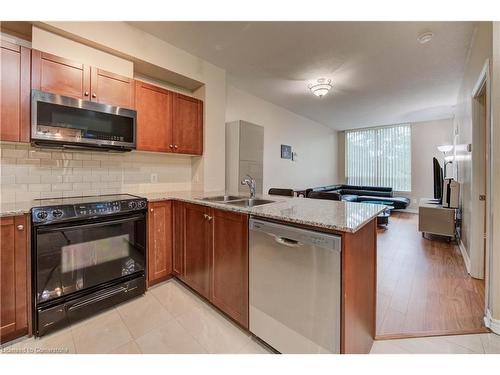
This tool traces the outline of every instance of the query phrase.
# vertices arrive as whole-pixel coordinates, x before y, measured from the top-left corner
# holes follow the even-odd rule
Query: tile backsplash
[[[141,152],[113,153],[86,151],[72,151],[33,147],[27,144],[0,142],[1,169],[0,190],[0,200],[5,203],[14,202],[23,202],[39,198],[44,198],[123,193],[139,194],[149,192],[191,190],[191,172],[192,166],[191,157],[165,154]]]

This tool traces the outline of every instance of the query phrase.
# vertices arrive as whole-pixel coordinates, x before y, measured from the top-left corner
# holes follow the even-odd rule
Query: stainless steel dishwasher
[[[337,236],[275,223],[251,217],[249,224],[250,229],[249,248],[249,328],[252,333],[281,353],[340,353],[340,318],[341,268],[341,238]]]

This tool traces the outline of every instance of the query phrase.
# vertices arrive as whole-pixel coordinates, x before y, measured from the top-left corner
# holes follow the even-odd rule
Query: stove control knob
[[[146,202],[142,201],[138,201],[138,207],[140,208],[144,208],[146,206]]]
[[[38,219],[44,220],[48,217],[48,213],[45,211],[41,211],[36,214],[36,215]]]
[[[52,211],[52,214],[54,218],[58,218],[62,216],[63,215],[63,211],[58,209]]]
[[[134,201],[132,201],[128,203],[128,207],[131,209],[135,209],[137,207],[137,203]]]

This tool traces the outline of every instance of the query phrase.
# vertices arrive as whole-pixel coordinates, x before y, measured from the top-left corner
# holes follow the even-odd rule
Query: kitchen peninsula
[[[383,206],[348,202],[293,198],[278,196],[262,196],[258,198],[273,202],[253,207],[245,207],[241,205],[214,201],[213,197],[220,197],[224,194],[210,193],[152,193],[144,195],[153,207],[172,201],[174,229],[173,236],[173,273],[178,277],[210,300],[218,300],[219,304],[212,302],[244,327],[248,329],[248,297],[239,298],[248,294],[248,225],[249,217],[255,217],[300,228],[340,235],[342,244],[341,257],[341,334],[340,353],[366,353],[370,350],[375,334],[376,288],[376,218]],[[207,250],[206,266],[210,269],[205,278],[196,279],[199,269],[193,268],[195,282],[186,267],[191,261],[181,256],[189,257],[191,248],[204,248],[192,243],[194,238],[204,236],[212,249]],[[241,290],[240,296],[227,296],[227,301],[222,302],[224,294],[231,293],[227,287],[229,280],[238,280]],[[194,223],[207,223],[206,234],[201,234],[191,227]],[[211,220],[203,220],[206,216]],[[222,264],[217,263],[219,257]],[[175,250],[182,247],[182,251]],[[175,264],[182,264],[181,268]]]

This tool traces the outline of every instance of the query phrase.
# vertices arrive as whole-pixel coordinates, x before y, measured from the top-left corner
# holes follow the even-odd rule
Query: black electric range
[[[38,200],[31,211],[32,231],[32,289],[34,333],[39,336],[92,315],[97,312],[144,293],[146,282],[145,276],[146,262],[146,223],[147,199],[127,194],[48,199]]]

